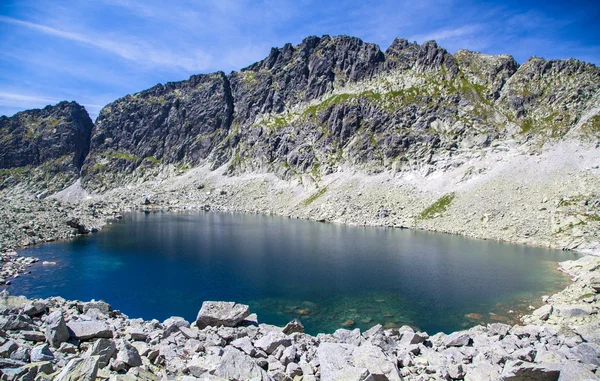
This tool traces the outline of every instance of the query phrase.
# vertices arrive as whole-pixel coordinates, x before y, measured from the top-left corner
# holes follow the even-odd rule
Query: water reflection
[[[292,318],[301,318],[309,332],[330,332],[342,326],[366,328],[378,323],[389,326],[412,325],[431,332],[454,330],[481,322],[515,320],[518,314],[508,314],[508,310],[525,311],[530,303],[539,304],[541,295],[552,293],[566,286],[568,279],[555,271],[557,261],[576,258],[572,253],[462,238],[458,236],[384,228],[371,228],[319,223],[268,216],[202,212],[185,214],[151,213],[133,213],[103,232],[64,243],[49,244],[27,249],[24,254],[59,263],[53,268],[34,266],[32,275],[15,280],[11,287],[14,292],[40,297],[59,295],[69,299],[104,299],[130,316],[163,319],[171,315],[178,315],[192,321],[203,300],[232,300],[249,303],[262,322],[284,324]]]

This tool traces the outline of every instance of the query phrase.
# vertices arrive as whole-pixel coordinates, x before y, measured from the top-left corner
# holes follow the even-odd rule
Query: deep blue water
[[[131,317],[164,319],[170,316],[182,316],[192,322],[204,300],[228,300],[249,304],[259,317],[259,322],[282,325],[294,318],[301,318],[308,333],[331,332],[352,319],[356,327],[366,329],[379,322],[390,327],[408,324],[431,333],[456,330],[478,323],[494,321],[512,321],[531,304],[540,305],[540,296],[560,290],[568,284],[568,279],[556,271],[556,262],[576,258],[572,253],[472,239],[456,236],[398,229],[355,227],[257,215],[200,212],[187,214],[151,213],[132,213],[99,233],[64,242],[45,244],[23,250],[22,255],[38,257],[42,260],[32,268],[32,274],[15,279],[9,289],[12,293],[35,297],[59,296],[81,300],[102,299]],[[41,261],[56,261],[57,266],[41,266]]]

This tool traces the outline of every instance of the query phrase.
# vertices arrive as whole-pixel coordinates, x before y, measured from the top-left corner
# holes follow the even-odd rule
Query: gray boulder
[[[51,345],[56,348],[60,347],[61,344],[69,339],[70,335],[62,313],[62,311],[58,310],[51,313],[46,319],[46,329],[45,334],[47,342]]]
[[[232,347],[226,347],[223,352],[221,359],[214,372],[215,376],[234,381],[257,380],[268,380],[267,376],[264,370],[259,367],[253,359],[242,352]]]
[[[571,349],[571,353],[580,360],[583,364],[589,364],[600,365],[600,346],[595,344],[587,343],[581,343]]]
[[[54,381],[95,381],[97,376],[98,368],[98,356],[91,356],[93,357],[81,358],[73,358],[54,379]]]
[[[54,355],[51,351],[48,345],[49,344],[43,344],[35,347],[31,350],[30,356],[31,362],[35,362],[48,361],[54,360]]]
[[[282,330],[283,334],[289,335],[293,333],[303,333],[304,331],[304,327],[302,323],[297,319],[294,319],[286,324],[286,325]]]
[[[444,341],[444,345],[447,347],[455,347],[468,346],[471,342],[471,338],[469,334],[465,332],[455,332],[445,337]]]
[[[181,317],[174,317],[174,316],[167,319],[163,322],[164,332],[164,336],[167,337],[172,334],[178,331],[182,327],[188,328],[190,327],[190,323],[183,318]]]
[[[552,304],[551,306],[547,304],[534,311],[533,311],[532,315],[544,321],[548,319],[551,314],[553,310]]]
[[[250,313],[249,306],[232,302],[217,302],[207,301],[203,303],[197,317],[196,324],[199,329],[202,329],[208,326],[218,326],[235,327],[247,317]]]
[[[101,369],[106,367],[117,351],[117,347],[115,343],[112,339],[100,338],[94,342],[93,346],[89,348],[86,354],[87,357],[98,356],[98,367]]]
[[[95,338],[113,338],[113,333],[109,326],[102,322],[98,321],[80,321],[76,322],[70,322],[66,325],[70,331],[70,336],[77,339],[82,340],[87,340]]]
[[[561,372],[553,366],[549,366],[537,363],[531,363],[520,361],[508,361],[505,365],[501,375],[504,381],[558,381]]]
[[[363,344],[355,349],[353,352],[353,364],[359,368],[366,368],[372,377],[376,380],[397,381],[401,380],[396,364],[396,360],[387,357],[380,348],[371,344]]]
[[[264,351],[268,354],[273,353],[280,345],[286,347],[290,346],[292,342],[290,338],[282,332],[276,331],[271,331],[255,342],[254,346]]]
[[[141,366],[142,362],[141,358],[137,349],[128,342],[123,339],[119,341],[118,347],[118,351],[116,359],[118,362],[122,362],[124,364],[128,367],[134,367]]]

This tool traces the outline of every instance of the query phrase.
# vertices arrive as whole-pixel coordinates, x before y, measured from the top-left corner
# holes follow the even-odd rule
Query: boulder
[[[80,321],[74,322],[72,321],[67,324],[71,337],[81,340],[87,340],[95,338],[113,338],[113,333],[108,325],[103,322],[97,321]]]
[[[232,302],[217,302],[207,301],[203,303],[197,317],[196,324],[199,329],[202,329],[208,326],[218,326],[235,327],[247,317],[250,313],[249,306]]]
[[[593,309],[591,305],[587,304],[578,304],[574,305],[558,305],[554,307],[558,315],[559,316],[569,318],[583,317],[588,316],[593,313]]]
[[[501,374],[503,381],[558,381],[561,372],[555,368],[556,367],[537,363],[530,363],[518,360],[516,361],[510,361],[506,363]]]
[[[277,331],[271,331],[255,342],[254,346],[264,351],[268,354],[272,353],[281,345],[287,347],[291,345],[291,339],[286,335],[281,332]]]
[[[190,323],[183,318],[181,317],[176,317],[174,316],[167,319],[163,322],[164,332],[164,336],[167,337],[172,334],[178,331],[182,327],[188,328],[190,327]]]
[[[87,314],[89,310],[94,309],[98,310],[99,311],[103,314],[107,316],[109,316],[112,311],[112,307],[107,303],[103,301],[97,301],[93,300],[91,301],[83,304],[83,310],[84,314]]]
[[[551,314],[553,310],[552,304],[551,306],[547,304],[537,309],[538,310],[533,311],[532,315],[538,318],[543,321],[547,320]]]
[[[98,356],[91,356],[93,357],[81,358],[73,358],[54,379],[53,381],[95,381],[98,373]]]
[[[479,362],[468,366],[467,365],[466,374],[463,381],[480,381],[484,380],[489,381],[500,381],[501,379],[500,373],[502,369],[499,365],[493,364],[486,362]]]
[[[266,381],[268,379],[264,370],[259,367],[253,359],[237,349],[229,346],[224,349],[221,359],[214,372],[215,376],[234,381],[257,380],[262,380]]]
[[[101,338],[96,340],[92,346],[87,350],[86,355],[87,357],[98,356],[98,367],[101,369],[106,367],[117,351],[117,347],[115,342],[111,339]]]
[[[10,358],[12,353],[16,351],[19,347],[19,345],[13,341],[12,340],[8,340],[1,346],[0,347],[0,357],[6,358]]]
[[[248,355],[254,357],[256,353],[256,350],[252,344],[251,340],[247,337],[243,337],[232,341],[231,344],[234,347],[241,350]]]
[[[61,344],[69,339],[70,335],[66,324],[63,317],[62,311],[58,310],[53,312],[46,317],[46,327],[45,334],[47,342],[51,345],[56,348],[60,347]]]
[[[32,317],[40,315],[46,312],[47,307],[47,303],[43,301],[33,301],[29,302],[23,306],[23,313]]]
[[[48,344],[44,344],[34,347],[31,351],[30,356],[31,362],[35,362],[48,361],[54,360],[54,355],[51,351]]]
[[[133,367],[141,366],[142,362],[141,358],[136,348],[124,339],[121,339],[118,344],[118,351],[117,355],[116,360],[121,362],[125,364],[128,368]]]
[[[283,327],[282,331],[284,334],[289,335],[293,333],[303,333],[304,331],[304,327],[302,323],[297,319],[295,319],[287,323],[285,327]]]
[[[447,347],[455,347],[468,346],[471,342],[471,338],[469,334],[465,332],[455,332],[445,337],[444,341],[444,345]]]
[[[396,364],[396,360],[389,358],[383,353],[382,349],[369,343],[367,343],[356,348],[353,352],[353,364],[359,368],[366,368],[375,380],[396,381],[400,381],[401,379]]]
[[[593,364],[600,367],[600,346],[595,344],[589,343],[581,343],[572,348],[571,348],[570,352],[584,364]]]

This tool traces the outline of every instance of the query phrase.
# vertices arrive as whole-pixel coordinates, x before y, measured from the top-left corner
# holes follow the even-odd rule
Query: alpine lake
[[[447,333],[480,324],[496,322],[518,323],[519,317],[542,304],[541,297],[557,292],[569,284],[569,278],[557,270],[557,262],[579,257],[574,253],[404,229],[348,226],[269,216],[210,212],[171,213],[159,212],[133,212],[97,233],[77,238],[71,241],[50,243],[24,249],[20,254],[40,258],[28,274],[15,279],[9,289],[11,294],[43,298],[57,295],[69,300],[104,300],[132,318],[160,319],[178,315],[193,322],[203,301],[233,301],[250,305],[251,312],[257,313],[259,322],[282,326],[296,317],[304,324],[306,333],[330,333],[340,328],[365,330],[379,323],[387,328],[408,325],[431,334],[442,331]],[[42,261],[57,262],[52,266],[42,265]]]

